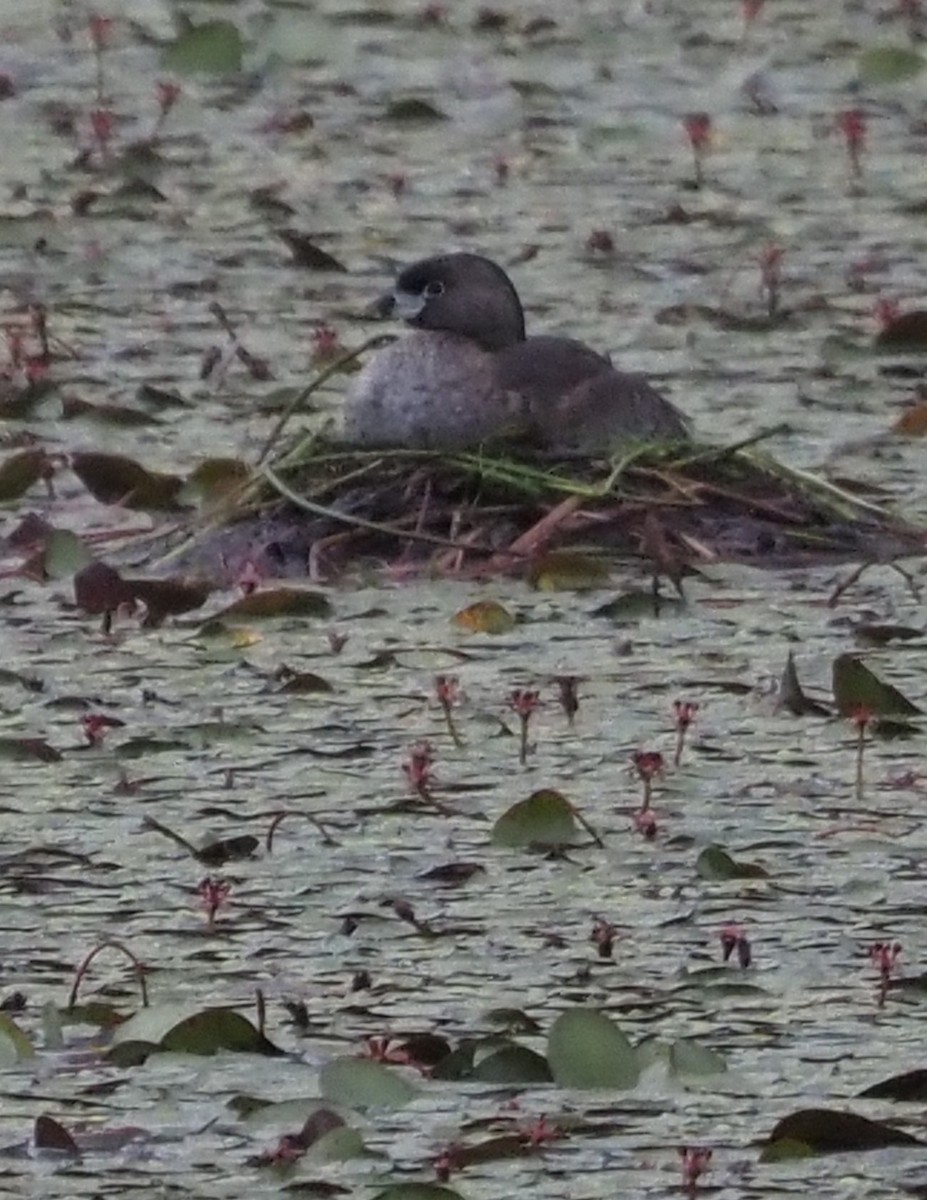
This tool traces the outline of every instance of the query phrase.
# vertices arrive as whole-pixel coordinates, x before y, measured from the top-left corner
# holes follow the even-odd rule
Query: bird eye
[[[440,280],[432,280],[427,283],[424,289],[424,295],[429,298],[441,295],[445,291],[444,283]]]

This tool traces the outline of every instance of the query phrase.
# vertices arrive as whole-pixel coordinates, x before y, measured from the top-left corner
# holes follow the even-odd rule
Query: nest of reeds
[[[378,335],[331,362],[294,398],[265,442],[251,481],[230,495],[206,528],[192,532],[181,555],[201,565],[259,554],[287,574],[331,575],[341,565],[366,561],[441,572],[523,573],[549,552],[588,551],[614,558],[643,558],[655,580],[663,574],[678,584],[689,562],[718,560],[743,561],[770,567],[845,561],[882,562],[922,552],[926,533],[884,507],[871,489],[833,482],[783,465],[759,447],[776,429],[727,446],[640,444],[607,459],[532,453],[516,443],[457,453],[424,450],[351,448],[313,432],[284,439],[285,427],[322,383],[369,350],[393,339]]]
[[[582,552],[619,558],[644,557],[654,572],[678,580],[688,563],[716,560],[745,561],[768,567],[831,561],[880,561],[918,552],[923,547],[923,534],[860,492],[784,466],[758,448],[759,437],[728,447],[640,445],[611,460],[515,454],[511,448],[460,453],[413,450],[359,450],[305,435],[260,465],[250,486],[223,514],[224,534],[246,540],[292,574],[300,569],[325,576],[363,560],[435,571],[520,572],[552,552]]]

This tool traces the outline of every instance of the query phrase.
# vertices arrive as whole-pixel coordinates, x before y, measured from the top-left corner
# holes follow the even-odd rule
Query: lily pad
[[[882,1122],[874,1121],[853,1112],[840,1112],[822,1109],[805,1109],[789,1114],[776,1124],[761,1155],[761,1161],[771,1161],[781,1157],[802,1157],[810,1153],[819,1154],[879,1149],[894,1145],[924,1145],[913,1136]]]
[[[0,463],[0,504],[18,499],[43,476],[49,462],[44,451],[39,449],[29,449],[9,456]]]
[[[167,578],[163,579],[139,579],[124,580],[134,597],[145,605],[146,613],[143,624],[146,628],[158,628],[168,615],[175,616],[200,608],[209,597],[212,587],[209,582]]]
[[[502,634],[512,630],[516,623],[515,617],[500,602],[489,600],[477,602],[457,612],[452,619],[453,624],[464,631],[475,633]]]
[[[36,1150],[47,1150],[73,1157],[80,1157],[80,1149],[71,1134],[55,1119],[43,1114],[37,1117],[34,1124],[33,1141]]]
[[[840,716],[849,717],[859,710],[865,710],[874,718],[896,718],[920,714],[921,710],[893,686],[880,680],[857,656],[848,653],[839,656],[833,661],[832,678],[835,703]]]
[[[35,1051],[29,1038],[16,1024],[8,1014],[0,1011],[0,1067],[9,1066],[31,1059],[35,1057]]]
[[[191,1011],[189,1005],[170,1004],[143,1008],[115,1030],[108,1057],[122,1065],[142,1061],[151,1053],[158,1051],[210,1056],[222,1050],[276,1056],[282,1053],[245,1017],[234,1009],[217,1007]]]
[[[572,843],[577,835],[578,827],[572,805],[561,793],[553,789],[543,789],[533,793],[530,797],[511,806],[495,823],[491,836],[494,845],[515,848],[533,846],[564,846]]]
[[[689,1076],[693,1077],[719,1074],[727,1071],[727,1064],[723,1056],[693,1039],[681,1038],[673,1042],[669,1048],[668,1062],[670,1071],[674,1076],[681,1077]]]
[[[656,602],[651,591],[630,589],[593,610],[592,616],[608,618],[618,624],[633,623],[655,616],[655,607],[663,615],[682,614],[687,608],[685,600],[676,596],[662,596]]]
[[[860,1098],[887,1099],[902,1101],[927,1101],[927,1069],[919,1068],[893,1076],[869,1087],[859,1093]]]
[[[43,553],[42,560],[45,576],[52,581],[70,578],[89,564],[92,559],[91,552],[83,541],[74,533],[68,530],[54,530],[47,540]]]
[[[551,1082],[552,1076],[550,1066],[544,1057],[527,1047],[512,1043],[504,1043],[477,1059],[469,1078],[478,1081],[510,1085],[518,1084],[525,1085]]]
[[[622,1031],[605,1015],[595,1010],[583,1008],[573,1008],[562,1013],[553,1024],[548,1037],[547,1057],[555,1082],[564,1087],[628,1089],[635,1086],[639,1077],[639,1065],[636,1051]]]
[[[180,508],[178,496],[183,484],[181,477],[176,475],[150,471],[134,460],[124,456],[91,452],[73,453],[70,459],[71,468],[94,498],[104,504],[118,504],[131,509],[145,511],[171,511]]]
[[[162,53],[162,65],[165,69],[183,74],[198,73],[227,74],[241,72],[245,45],[242,36],[235,24],[226,20],[210,20],[198,25],[190,23]]]
[[[343,1162],[364,1155],[367,1151],[362,1137],[357,1130],[344,1124],[339,1128],[332,1129],[315,1140],[308,1150],[308,1157],[320,1162]]]
[[[905,354],[922,354],[927,348],[927,312],[923,309],[914,309],[899,313],[889,318],[879,331],[874,341],[874,347],[877,352],[888,352],[896,355]],[[916,416],[912,422],[916,428],[917,420]]]
[[[103,562],[95,561],[88,564],[76,573],[74,579],[75,602],[80,609],[92,615],[114,612],[122,604],[132,601],[135,597],[132,589],[123,579],[116,569]]]
[[[400,122],[435,122],[447,119],[445,114],[429,101],[419,97],[402,97],[389,102],[385,115],[388,120]]]
[[[331,614],[331,603],[322,593],[306,589],[282,587],[273,589],[255,591],[239,599],[216,614],[211,620],[223,620],[243,617],[268,619],[287,617],[325,617]]]
[[[62,753],[43,739],[36,737],[0,737],[0,761],[56,763],[60,761],[63,757]]]
[[[612,572],[609,564],[602,559],[586,554],[564,551],[554,551],[546,554],[533,564],[529,577],[530,584],[537,590],[543,592],[564,591],[588,591],[608,586]]]
[[[190,473],[179,495],[179,499],[185,503],[197,503],[205,507],[219,504],[224,500],[237,494],[251,477],[252,473],[247,464],[240,460],[231,458],[211,458],[203,461]]]
[[[330,1061],[321,1070],[319,1080],[321,1093],[327,1101],[356,1109],[397,1109],[409,1103],[417,1094],[417,1090],[404,1078],[386,1065],[362,1058],[340,1057]]]
[[[699,877],[708,880],[756,879],[768,877],[768,871],[759,864],[737,861],[721,846],[713,845],[706,848],[700,853],[696,862],[696,870]]]
[[[923,56],[908,47],[887,45],[872,48],[864,52],[858,60],[857,69],[860,82],[869,85],[889,84],[906,81],[919,75],[924,68],[925,60]]]

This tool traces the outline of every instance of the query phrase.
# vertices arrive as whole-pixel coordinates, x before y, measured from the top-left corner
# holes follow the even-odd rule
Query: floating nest
[[[221,520],[194,536],[195,558],[230,561],[259,553],[280,573],[328,576],[363,561],[440,573],[527,573],[549,554],[583,554],[591,558],[644,558],[653,572],[678,580],[689,564],[722,559],[775,567],[842,561],[885,561],[923,551],[925,533],[890,512],[860,486],[835,483],[786,467],[760,449],[760,437],[728,447],[641,445],[612,461],[516,454],[509,449],[461,453],[397,450],[356,450],[306,435],[259,467],[250,485],[225,507]]]

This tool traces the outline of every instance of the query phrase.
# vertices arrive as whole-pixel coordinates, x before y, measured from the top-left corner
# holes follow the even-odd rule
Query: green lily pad
[[[629,1089],[635,1086],[639,1077],[639,1065],[636,1051],[622,1031],[604,1014],[592,1009],[574,1008],[561,1013],[551,1028],[548,1040],[547,1057],[555,1082],[564,1087]]]
[[[839,656],[834,660],[832,668],[832,680],[835,703],[840,716],[849,717],[859,710],[866,710],[875,718],[896,718],[920,714],[921,710],[894,687],[878,679],[857,656],[847,653]]]
[[[345,1125],[338,1128],[332,1129],[315,1140],[307,1152],[307,1157],[320,1162],[341,1162],[362,1156],[367,1152],[363,1139],[358,1131],[349,1126]]]
[[[723,1056],[693,1039],[681,1038],[670,1044],[668,1060],[670,1072],[675,1076],[704,1076],[727,1072],[727,1064]]]
[[[362,1110],[371,1108],[392,1109],[401,1107],[410,1102],[417,1094],[417,1090],[404,1078],[386,1065],[366,1059],[347,1057],[341,1057],[330,1061],[321,1069],[319,1080],[321,1094],[327,1101]]]
[[[15,453],[0,462],[0,503],[19,499],[27,490],[43,476],[48,464],[46,453],[39,449],[30,449]]]
[[[92,554],[84,542],[75,534],[68,530],[54,530],[46,541],[42,561],[44,572],[47,578],[52,581],[70,578],[88,565],[92,560]]]
[[[492,830],[491,839],[494,845],[513,848],[532,846],[561,846],[570,844],[576,838],[578,828],[572,805],[561,793],[553,789],[543,789],[533,793],[530,797],[511,806],[496,822]]]
[[[912,49],[900,46],[880,46],[868,50],[862,53],[857,64],[858,75],[861,82],[868,85],[888,84],[907,81],[920,74],[925,64],[924,57]]]
[[[701,879],[711,880],[755,879],[768,877],[768,872],[759,864],[736,861],[722,846],[714,845],[705,848],[700,854],[696,862],[696,872]]]
[[[565,591],[588,591],[608,586],[612,573],[609,563],[592,555],[560,550],[549,552],[533,563],[528,580],[536,590],[544,592]]]
[[[444,113],[427,100],[417,97],[401,97],[390,102],[386,111],[386,118],[393,121],[406,122],[435,122],[447,119]]]
[[[551,1069],[547,1061],[543,1056],[528,1048],[514,1043],[503,1043],[478,1059],[469,1078],[483,1082],[505,1084],[520,1084],[547,1083],[552,1081]]]
[[[766,1146],[761,1155],[761,1161],[765,1163],[772,1163],[813,1157],[815,1153],[814,1149],[806,1143],[799,1140],[788,1138],[783,1138]]]
[[[594,609],[591,615],[595,617],[603,617],[611,620],[618,624],[633,623],[655,616],[655,600],[651,591],[631,589]],[[663,596],[657,601],[660,615],[679,615],[687,610],[686,602],[681,598],[674,596]]]
[[[0,1068],[14,1065],[35,1057],[35,1050],[27,1035],[21,1030],[7,1013],[0,1011]]]
[[[273,1056],[283,1053],[265,1038],[249,1020],[234,1009],[217,1007],[191,1011],[189,1005],[168,1004],[141,1009],[115,1030],[108,1057],[122,1065],[142,1061],[153,1052],[175,1052],[210,1056],[224,1050]]]
[[[244,50],[244,41],[238,29],[232,22],[225,20],[211,20],[198,25],[188,24],[173,42],[166,47],[162,55],[162,66],[167,70],[185,74],[197,73],[226,74],[241,72]]]

